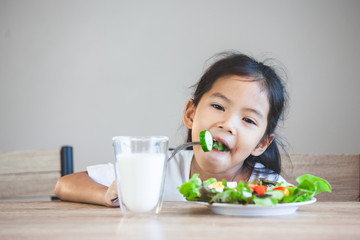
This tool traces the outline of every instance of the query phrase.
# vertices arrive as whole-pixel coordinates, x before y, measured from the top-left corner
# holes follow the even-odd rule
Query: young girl
[[[185,200],[176,188],[186,182],[195,173],[199,173],[202,180],[214,177],[220,180],[225,179],[229,181],[253,181],[259,178],[265,178],[272,181],[285,181],[280,175],[281,165],[281,160],[274,131],[283,113],[286,97],[284,86],[281,79],[272,68],[245,55],[238,53],[222,53],[220,59],[209,67],[198,83],[193,97],[187,103],[182,121],[188,129],[188,142],[198,141],[201,130],[209,130],[212,134],[214,139],[226,145],[230,150],[225,152],[214,150],[205,153],[200,146],[194,146],[192,150],[185,150],[177,154],[168,164],[164,197],[164,201]],[[64,176],[60,178],[55,188],[55,194],[62,200],[91,203],[109,206],[118,206],[117,202],[113,203],[111,200],[117,197],[117,192],[114,173],[114,168],[112,164],[105,164],[88,167],[87,171]]]

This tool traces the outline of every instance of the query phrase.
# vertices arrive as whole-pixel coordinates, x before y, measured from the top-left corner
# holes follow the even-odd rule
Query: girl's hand
[[[105,205],[109,207],[115,207],[119,206],[119,201],[117,200],[113,202],[110,200],[112,200],[118,197],[118,194],[116,181],[113,181],[113,182],[109,188],[107,190],[105,194]]]

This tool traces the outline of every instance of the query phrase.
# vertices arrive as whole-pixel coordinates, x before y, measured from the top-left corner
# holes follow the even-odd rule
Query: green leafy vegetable
[[[230,149],[224,144],[220,142],[214,140],[213,145],[213,149],[217,149],[216,150],[225,152],[226,151],[230,151]]]
[[[189,178],[189,181],[183,184],[179,189],[180,193],[188,200],[190,201],[194,201],[195,200],[201,196],[200,191],[200,190],[202,186],[202,182],[200,178],[199,179],[199,174],[194,174],[190,180]]]
[[[314,176],[309,174],[304,174],[296,179],[296,180],[299,184],[299,186],[303,184],[305,183],[303,182],[307,182],[307,184],[311,184],[310,183],[314,184],[315,190],[314,195],[316,195],[322,192],[331,192],[332,189],[331,186],[328,181],[325,180],[319,177]],[[312,185],[311,188],[313,188]]]
[[[254,182],[249,184],[241,181],[235,185],[225,180],[217,181],[214,177],[203,181],[199,178],[199,174],[194,174],[190,180],[179,187],[178,188],[181,194],[189,201],[201,201],[211,203],[222,203],[241,204],[245,205],[250,204],[255,204],[259,206],[266,206],[273,207],[280,203],[287,203],[309,201],[316,195],[322,192],[331,192],[331,185],[324,179],[308,174],[303,175],[297,178],[298,186],[293,185],[285,182],[277,183],[259,179]],[[264,191],[259,191],[260,186]],[[280,190],[286,190],[285,192]]]

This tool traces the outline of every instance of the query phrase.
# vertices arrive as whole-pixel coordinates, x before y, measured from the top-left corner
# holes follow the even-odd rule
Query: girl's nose
[[[220,128],[224,129],[228,132],[232,135],[233,135],[233,130],[229,129],[225,129],[226,128],[221,125],[219,125],[219,129]]]
[[[229,117],[225,119],[221,122],[219,122],[218,127],[219,128],[223,129],[233,135],[237,134],[236,133],[235,122],[237,121],[236,116],[229,116]]]

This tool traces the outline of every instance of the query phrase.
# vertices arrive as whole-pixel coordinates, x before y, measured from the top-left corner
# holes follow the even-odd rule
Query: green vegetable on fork
[[[213,139],[213,137],[209,130],[205,130],[200,132],[200,144],[204,152],[208,152],[212,151],[212,149],[225,152],[230,150],[226,145]]]

